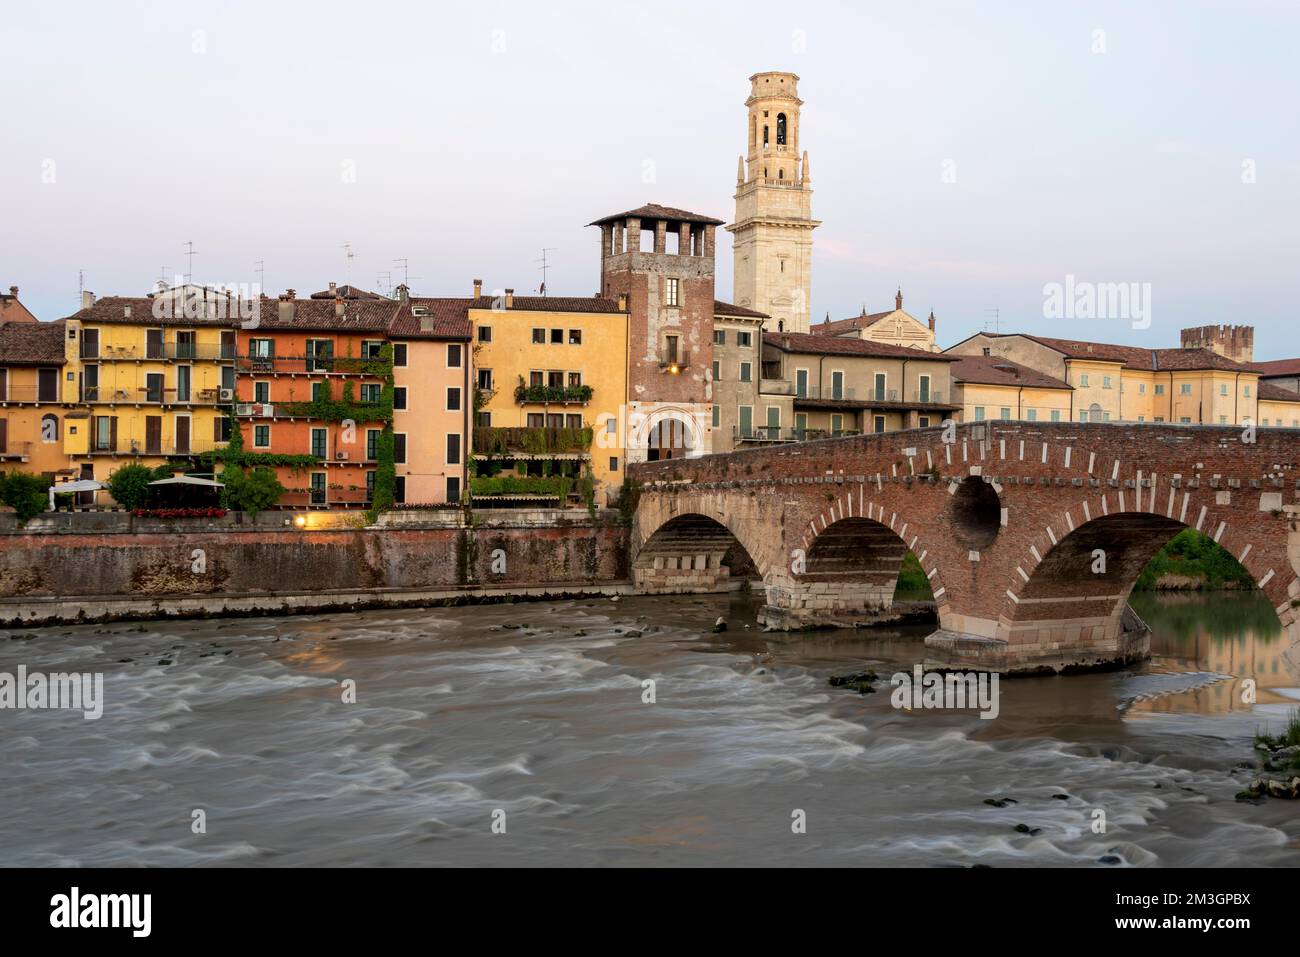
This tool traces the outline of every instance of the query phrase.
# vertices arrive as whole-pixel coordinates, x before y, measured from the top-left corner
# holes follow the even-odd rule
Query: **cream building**
[[[1180,424],[1227,424],[1258,423],[1258,371],[1207,348],[1154,349],[1023,334],[978,333],[946,350],[951,355],[988,356],[1007,359],[1066,382],[1071,388],[1070,421],[1161,422]]]
[[[830,320],[829,314],[824,322],[812,326],[809,332],[816,334],[859,339],[933,352],[942,351],[936,343],[936,320],[932,310],[926,322],[918,320],[903,309],[903,296],[900,288],[896,295],[895,309],[867,315],[864,306],[860,315],[841,320]]]
[[[820,224],[811,215],[811,180],[807,151],[800,152],[800,109],[803,102],[797,94],[798,75],[784,72],[768,72],[751,75],[751,92],[747,101],[747,151],[737,166],[735,222],[725,228],[733,234],[735,304],[770,315],[766,328],[770,331],[808,332],[810,321],[812,230]]]
[[[981,421],[990,419],[1055,422],[1071,420],[1072,388],[1066,382],[1007,359],[980,355],[962,357],[950,369],[954,402],[960,406],[961,422]]]

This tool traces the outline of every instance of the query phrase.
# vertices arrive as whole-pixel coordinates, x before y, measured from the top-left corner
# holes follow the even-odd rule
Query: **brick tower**
[[[1243,363],[1253,363],[1253,327],[1245,325],[1209,325],[1209,326],[1181,329],[1181,344],[1183,348],[1205,348],[1235,361]]]
[[[601,295],[611,299],[626,296],[630,319],[628,370],[629,404],[622,417],[628,463],[708,454],[712,447],[712,330],[715,295],[715,230],[723,221],[680,209],[650,204],[592,222],[601,229]]]
[[[800,109],[803,102],[797,95],[797,74],[767,71],[750,76],[751,92],[747,100],[747,153],[738,164],[735,200],[735,222],[725,228],[734,234],[734,303],[763,312],[773,317],[765,324],[769,331],[808,332],[810,317],[812,232],[819,224],[811,215],[811,180],[807,151],[800,152]]]

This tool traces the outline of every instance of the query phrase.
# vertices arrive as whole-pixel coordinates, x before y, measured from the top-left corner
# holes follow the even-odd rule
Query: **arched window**
[[[778,176],[778,180],[783,180],[784,176],[783,175],[783,169],[779,169]]]
[[[777,119],[777,129],[776,136],[778,145],[785,145],[787,134],[787,123],[785,113],[779,113]]]
[[[60,435],[60,429],[59,420],[57,416],[53,414],[47,414],[42,417],[41,430],[41,441],[47,443],[53,443],[59,441]]]

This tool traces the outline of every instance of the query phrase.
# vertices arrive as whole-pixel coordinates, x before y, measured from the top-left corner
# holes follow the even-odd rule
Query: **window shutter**
[[[110,432],[109,441],[110,451],[117,451],[118,417],[113,415],[110,419]]]

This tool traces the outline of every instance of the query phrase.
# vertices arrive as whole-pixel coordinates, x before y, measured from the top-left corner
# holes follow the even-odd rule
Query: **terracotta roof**
[[[530,297],[514,296],[509,311],[600,313],[620,313],[617,300],[597,296],[587,297],[548,297],[534,296]],[[492,309],[494,304],[503,301],[501,297],[484,296],[469,300],[470,308],[479,309]]]
[[[238,324],[238,315],[227,318],[190,318],[182,316],[156,318],[153,314],[155,299],[151,297],[115,297],[107,296],[99,299],[91,307],[81,309],[67,318],[87,323],[150,324],[168,326],[219,326],[232,327]],[[273,308],[274,300],[265,300],[261,301],[261,310],[264,317],[268,310],[268,303]],[[236,311],[233,303],[230,311]]]
[[[389,328],[389,336],[400,339],[413,338],[448,339],[467,340],[471,338],[472,328],[468,316],[468,304],[474,300],[466,298],[457,299],[441,298],[413,298],[400,308]],[[423,309],[427,314],[423,316],[414,314],[416,309]]]
[[[273,299],[262,300],[258,329],[291,329],[312,331],[365,332],[384,333],[402,306],[396,300],[381,299],[344,300],[343,316],[337,315],[335,300],[303,299],[292,300],[292,317],[281,318],[280,307],[285,301]]]
[[[951,369],[952,379],[957,382],[980,384],[1003,385],[1070,390],[1071,386],[1064,381],[1004,358],[989,356],[960,356]]]
[[[1250,367],[1203,348],[1179,348],[1149,349],[1132,346],[1048,337],[1021,333],[985,333],[990,338],[1021,336],[1059,352],[1069,358],[1119,363],[1127,368],[1145,371],[1185,371],[1207,369],[1230,371],[1252,371]]]
[[[873,314],[864,314],[840,320],[828,320],[818,324],[813,324],[810,328],[811,334],[836,336],[868,327],[898,310],[890,310]]]
[[[66,361],[64,339],[66,329],[64,321],[50,322],[0,323],[0,366],[11,365],[62,365]]]
[[[771,318],[768,314],[715,299],[714,304],[714,315],[747,318],[755,318],[762,319]]]
[[[1270,361],[1247,363],[1248,367],[1263,376],[1287,376],[1300,375],[1300,358],[1291,358]]]
[[[918,359],[922,358],[942,362],[956,362],[961,357],[860,339],[785,332],[765,332],[764,343],[791,353],[833,355],[858,355],[868,357]]]
[[[717,225],[723,225],[725,221],[685,210],[649,203],[639,208],[603,217],[587,225],[598,225],[635,217],[644,220],[664,220],[681,221]]]
[[[328,289],[312,293],[309,298],[333,300],[336,296],[346,299],[377,299],[386,298],[376,293],[360,289],[348,284],[336,286],[336,291],[332,294]]]
[[[1273,384],[1265,381],[1259,381],[1257,396],[1259,400],[1280,401],[1300,403],[1300,393]]]

